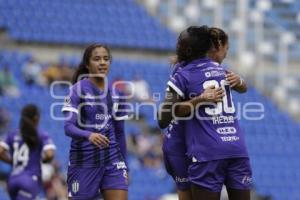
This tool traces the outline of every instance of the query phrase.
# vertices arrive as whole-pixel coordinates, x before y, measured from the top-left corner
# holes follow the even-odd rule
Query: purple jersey
[[[35,175],[39,177],[41,176],[41,167],[42,153],[47,150],[56,148],[52,141],[46,132],[40,130],[38,131],[40,143],[38,147],[34,149],[30,149],[27,145],[22,138],[19,130],[11,132],[7,135],[6,139],[2,142],[0,144],[2,146],[7,150],[8,150],[10,155],[13,160],[13,165],[11,174],[12,176],[17,175],[23,174],[23,173]]]
[[[186,153],[186,147],[184,129],[184,121],[177,120],[173,119],[170,123],[165,132],[165,136],[163,142],[163,151],[168,154],[171,155],[177,155],[184,156]],[[181,63],[175,65],[172,73],[170,76],[170,80],[175,75],[178,70],[182,69],[182,65]],[[169,88],[168,86],[167,91]]]
[[[213,105],[202,105],[198,107],[192,119],[185,121],[185,128],[187,147],[187,153],[189,157],[201,162],[206,161],[230,158],[239,157],[248,157],[243,134],[239,126],[236,116],[235,108],[232,99],[231,90],[225,79],[226,70],[217,63],[207,58],[199,59],[192,62],[180,70],[169,80],[168,85],[173,89],[184,99],[190,99],[200,94],[207,88],[211,86],[215,86],[215,88],[222,87],[225,92],[225,96],[223,97],[223,101]]]
[[[115,128],[113,124],[113,120],[123,120],[126,116],[124,112],[118,112],[120,99],[118,94],[112,94],[117,92],[113,91],[109,87],[107,91],[103,91],[98,88],[88,79],[83,79],[72,86],[70,96],[65,98],[65,103],[62,109],[63,112],[71,112],[77,114],[77,122],[76,126],[82,131],[82,137],[72,137],[69,159],[71,165],[75,165],[83,167],[97,167],[106,164],[115,159],[119,159],[122,157],[119,145],[116,139]],[[106,136],[110,141],[109,147],[104,148],[100,148],[91,143],[88,139],[89,134],[93,132],[96,133],[100,133]]]

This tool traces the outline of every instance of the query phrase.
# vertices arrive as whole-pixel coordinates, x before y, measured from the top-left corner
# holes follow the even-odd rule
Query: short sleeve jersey
[[[222,87],[225,92],[225,96],[223,97],[223,101],[213,105],[208,103],[199,104],[191,120],[185,120],[185,128],[188,156],[198,161],[206,161],[238,157],[248,157],[248,153],[246,148],[243,134],[236,117],[236,110],[233,101],[230,87],[225,80],[225,76],[226,72],[223,67],[207,58],[202,59],[194,60],[185,67],[180,70],[169,80],[168,85],[178,93],[183,99],[190,99],[202,93],[207,88],[211,86],[215,86],[215,88]]]
[[[76,165],[84,167],[95,167],[109,162],[114,159],[120,159],[120,150],[118,142],[116,140],[115,130],[113,124],[113,120],[123,120],[127,117],[127,113],[124,110],[124,105],[117,91],[112,91],[111,87],[103,91],[98,88],[88,79],[83,79],[71,87],[70,96],[65,97],[65,102],[62,111],[65,112],[72,112],[76,113],[78,118],[76,126],[81,129],[91,132],[100,133],[106,136],[110,141],[109,147],[101,148],[100,149],[85,138],[78,139],[72,138],[69,159],[71,165]]]
[[[4,141],[1,142],[0,145],[8,151],[10,155],[13,160],[12,175],[17,175],[23,173],[27,173],[41,177],[41,167],[42,155],[43,151],[50,149],[56,150],[56,148],[52,140],[45,131],[39,130],[38,135],[40,141],[40,145],[33,149],[30,149],[27,144],[23,140],[19,130],[16,130],[9,133]]]
[[[163,143],[163,148],[164,152],[170,154],[170,155],[181,156],[185,156],[187,150],[186,149],[185,137],[184,128],[184,121],[177,120],[173,119],[168,126],[165,131],[165,135]],[[183,65],[179,63],[174,66],[174,69],[170,76],[171,80],[176,73],[176,72],[181,69]],[[169,89],[168,87],[167,90]]]

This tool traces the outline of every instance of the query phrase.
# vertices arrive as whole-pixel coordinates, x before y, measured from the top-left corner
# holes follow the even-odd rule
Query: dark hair
[[[221,44],[223,46],[228,43],[228,36],[222,29],[214,27],[213,27],[209,29],[209,31],[212,43],[213,43],[213,47],[214,47],[218,50],[220,47]]]
[[[181,33],[178,38],[177,44],[176,51],[178,62],[180,62],[184,61],[188,63],[195,59],[205,57],[208,51],[212,46],[212,42],[210,38],[209,28],[206,26],[192,26],[181,32]]]
[[[110,61],[112,61],[112,57],[110,51],[110,49],[106,46],[101,44],[95,43],[97,44],[93,44],[87,47],[85,50],[81,61],[72,78],[72,84],[75,84],[80,76],[80,75],[84,74],[88,74],[88,70],[87,67],[89,64],[89,60],[94,49],[100,47],[105,48],[108,53]]]
[[[29,147],[30,148],[34,148],[38,146],[39,144],[38,133],[35,124],[35,117],[40,117],[40,114],[38,109],[37,106],[36,106],[32,104],[27,104],[29,105],[24,106],[21,112],[21,117],[19,126],[21,134],[22,137],[24,141]]]

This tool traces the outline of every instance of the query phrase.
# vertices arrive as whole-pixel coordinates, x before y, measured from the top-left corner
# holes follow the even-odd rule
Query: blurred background
[[[299,124],[300,114],[299,98],[300,94],[300,67],[300,1],[296,0],[83,0],[0,0],[0,137],[4,138],[8,129],[17,128],[21,106],[28,103],[36,103],[42,111],[42,121],[41,128],[47,130],[57,146],[57,155],[54,163],[43,167],[44,191],[40,198],[52,200],[66,200],[65,181],[68,158],[69,140],[64,134],[60,111],[64,96],[68,94],[68,85],[63,82],[59,84],[50,84],[56,81],[69,81],[75,68],[79,63],[84,49],[89,43],[99,42],[107,45],[112,49],[113,61],[109,77],[111,81],[124,80],[134,82],[136,89],[132,102],[137,104],[153,102],[157,105],[162,99],[171,68],[170,59],[174,54],[178,33],[190,25],[204,25],[221,27],[230,35],[230,51],[224,63],[230,69],[242,75],[250,86],[247,95],[235,95],[235,102],[242,106],[250,102],[258,102],[264,106],[264,118],[260,120],[241,119],[241,124],[245,133],[253,170],[253,199],[284,200],[300,200],[300,128]],[[140,106],[140,116],[126,123],[126,133],[129,155],[130,181],[129,200],[166,200],[176,199],[174,183],[166,173],[163,166],[161,149],[162,135],[158,128],[154,117],[155,110],[150,106]],[[0,163],[0,200],[7,200],[5,181],[10,167]],[[126,90],[126,85],[118,85],[122,90]],[[223,199],[227,199],[224,191]]]

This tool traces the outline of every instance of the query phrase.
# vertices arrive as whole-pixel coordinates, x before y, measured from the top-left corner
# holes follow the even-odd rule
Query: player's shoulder
[[[49,135],[50,134],[46,131],[42,129],[38,129],[38,133],[40,137],[48,137]]]
[[[12,138],[16,136],[17,135],[19,135],[20,131],[19,129],[11,129],[13,130],[9,130],[7,133],[7,137],[11,137]]]
[[[174,70],[173,77],[180,76],[183,78],[188,80],[191,72],[190,68],[191,69],[190,65],[186,65],[184,66],[178,67],[176,70],[175,72]]]
[[[70,90],[74,90],[81,89],[87,85],[87,79],[83,79],[81,80],[80,80],[74,84],[70,87]]]
[[[11,129],[13,130],[9,130],[6,135],[6,139],[10,141],[18,141],[22,139],[21,137],[20,130],[18,129]]]
[[[68,96],[67,97],[67,102],[68,104],[68,100],[69,102],[71,98],[73,100],[79,98],[80,98],[86,93],[90,93],[89,90],[90,92],[90,87],[89,83],[87,79],[83,79],[77,82],[69,88],[70,92]],[[66,102],[66,99],[65,100]]]
[[[171,75],[175,74],[178,70],[182,69],[185,65],[185,62],[179,62],[181,63],[177,63],[173,65],[173,69]]]

